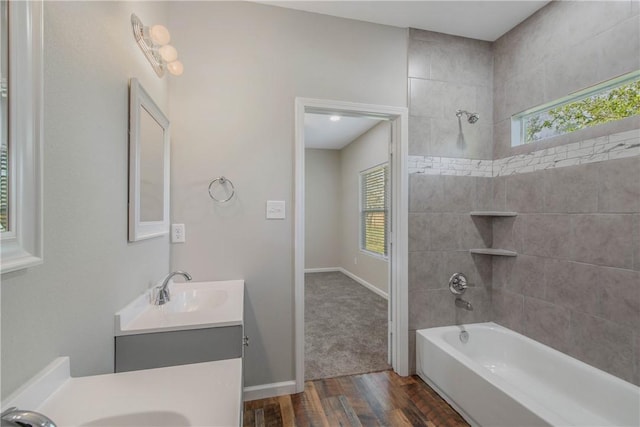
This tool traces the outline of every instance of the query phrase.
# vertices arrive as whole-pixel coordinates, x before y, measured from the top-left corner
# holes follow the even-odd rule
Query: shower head
[[[466,114],[468,123],[472,124],[476,123],[479,119],[479,114],[477,113],[473,113],[463,110],[458,110],[456,111],[456,115],[459,119],[462,115],[462,114]]]

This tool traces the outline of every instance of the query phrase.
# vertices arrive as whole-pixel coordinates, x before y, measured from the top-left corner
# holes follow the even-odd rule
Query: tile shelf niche
[[[473,254],[478,254],[496,256],[502,256],[513,257],[517,256],[517,252],[509,250],[504,249],[492,248],[475,248],[468,251]],[[513,217],[517,216],[517,212],[505,211],[473,211],[469,213],[473,217],[483,217],[492,219],[497,219],[509,217]]]

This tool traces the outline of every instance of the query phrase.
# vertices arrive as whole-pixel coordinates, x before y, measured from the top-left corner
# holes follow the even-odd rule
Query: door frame
[[[295,131],[294,234],[294,327],[296,392],[304,392],[304,273],[305,243],[305,161],[304,120],[305,112],[343,113],[374,117],[391,121],[393,134],[390,150],[392,197],[392,211],[390,241],[390,273],[391,281],[389,290],[391,319],[389,327],[392,335],[391,346],[392,366],[395,372],[402,376],[409,376],[408,307],[408,129],[408,108],[297,97],[295,101]]]

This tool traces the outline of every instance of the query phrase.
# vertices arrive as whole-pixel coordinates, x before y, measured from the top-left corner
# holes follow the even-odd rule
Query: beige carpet
[[[305,380],[335,377],[391,369],[387,362],[387,301],[340,272],[329,272],[325,273],[305,273]]]

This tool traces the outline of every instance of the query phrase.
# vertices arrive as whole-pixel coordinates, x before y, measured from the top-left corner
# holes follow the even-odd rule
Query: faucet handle
[[[466,291],[467,285],[467,280],[466,276],[462,273],[454,273],[449,280],[449,288],[451,292],[455,295],[462,295]]]

